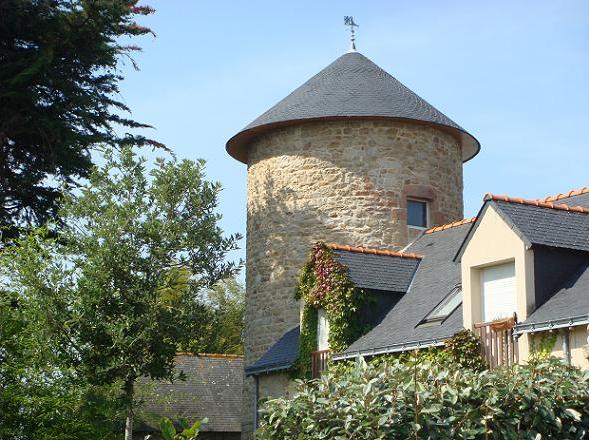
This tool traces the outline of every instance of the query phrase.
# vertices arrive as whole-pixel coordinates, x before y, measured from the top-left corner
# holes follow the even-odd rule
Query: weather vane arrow
[[[353,16],[345,16],[344,19],[344,24],[350,28],[350,41],[351,43],[349,52],[356,52],[355,37],[355,28],[356,28],[360,27],[354,21],[354,20]]]

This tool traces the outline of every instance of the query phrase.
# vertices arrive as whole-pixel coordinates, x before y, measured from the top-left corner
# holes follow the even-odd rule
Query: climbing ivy
[[[313,246],[310,256],[300,272],[299,281],[295,290],[295,298],[304,301],[301,323],[301,330],[298,359],[295,364],[294,375],[298,377],[310,377],[310,357],[312,352],[317,350],[317,313],[319,309],[323,309],[329,322],[329,345],[332,350],[337,352],[345,350],[350,344],[364,334],[367,329],[362,323],[359,311],[369,298],[368,294],[363,290],[356,287],[348,276],[348,268],[333,259],[333,250],[321,241]]]
[[[557,334],[552,332],[545,332],[540,334],[540,336],[534,334],[531,338],[531,356],[537,359],[541,360],[550,358],[555,345],[557,340]]]
[[[317,335],[318,311],[315,307],[304,304],[302,314],[299,347],[299,352],[297,360],[292,371],[294,378],[311,378],[311,363],[310,361],[312,352],[317,351]]]

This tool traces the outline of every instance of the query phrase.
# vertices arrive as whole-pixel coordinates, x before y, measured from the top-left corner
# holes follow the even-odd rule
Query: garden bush
[[[276,399],[265,402],[261,409],[261,426],[258,433],[259,439],[523,439],[579,439],[589,437],[589,373],[565,366],[557,359],[538,360],[528,365],[480,371],[458,367],[454,364],[426,361],[416,355],[414,361],[388,360],[380,364],[368,364],[361,359],[350,367],[332,369],[315,381],[298,381],[297,390],[290,399]]]

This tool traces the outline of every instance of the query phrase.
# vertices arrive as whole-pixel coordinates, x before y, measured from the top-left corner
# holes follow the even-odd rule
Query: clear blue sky
[[[589,185],[589,0],[447,1],[386,1],[215,1],[145,0],[158,11],[142,22],[154,29],[158,38],[142,38],[143,53],[136,58],[142,71],[127,70],[121,93],[136,119],[154,125],[158,130],[149,134],[172,148],[179,158],[206,159],[208,176],[224,185],[220,206],[225,232],[245,232],[246,167],[225,154],[225,143],[233,134],[347,50],[349,34],[343,24],[343,15],[353,15],[360,26],[357,41],[360,51],[474,135],[482,144],[482,152],[464,166],[465,217],[475,215],[486,192],[535,198]]]

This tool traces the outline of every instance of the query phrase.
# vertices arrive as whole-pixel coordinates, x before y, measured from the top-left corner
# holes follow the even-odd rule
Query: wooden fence
[[[330,356],[330,350],[322,350],[316,351],[311,353],[312,373],[312,378],[317,378],[320,376],[321,372],[325,370],[327,366]]]
[[[491,370],[499,366],[510,366],[517,363],[519,357],[517,340],[514,335],[513,330],[517,322],[517,316],[515,315],[511,318],[475,324],[475,333],[480,338],[482,354],[488,365]]]

